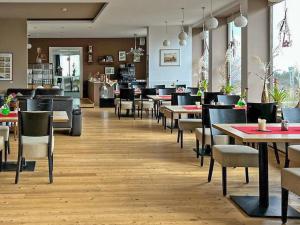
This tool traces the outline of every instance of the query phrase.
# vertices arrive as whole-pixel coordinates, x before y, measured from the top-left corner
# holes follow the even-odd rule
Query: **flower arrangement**
[[[279,88],[279,85],[277,80],[275,80],[274,83],[273,89],[269,91],[269,93],[271,97],[277,105],[281,106],[283,102],[288,96],[288,92],[286,90],[282,89]]]
[[[4,115],[8,115],[10,112],[10,104],[12,100],[16,97],[16,94],[13,93],[9,95],[5,98],[4,103],[4,104],[1,108],[1,113]]]

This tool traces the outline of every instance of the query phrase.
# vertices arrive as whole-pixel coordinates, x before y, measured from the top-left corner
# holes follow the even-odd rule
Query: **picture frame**
[[[126,51],[119,51],[119,62],[125,62],[127,57],[126,58],[127,54],[126,56]]]
[[[137,54],[134,54],[133,57],[133,62],[136,63],[140,63],[141,61],[141,56]]]
[[[105,67],[105,74],[108,75],[114,75],[115,73],[115,68],[113,67]]]
[[[0,81],[12,81],[13,79],[13,53],[0,53]]]
[[[180,66],[180,60],[181,62],[180,56],[181,58],[180,49],[161,49],[160,52],[160,66]]]

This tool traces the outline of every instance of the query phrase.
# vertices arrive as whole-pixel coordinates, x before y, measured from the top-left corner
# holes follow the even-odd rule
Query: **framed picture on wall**
[[[11,53],[0,53],[0,81],[9,81],[13,80],[12,74],[13,72],[13,54]]]
[[[125,62],[126,60],[126,51],[119,51],[119,62]]]
[[[113,67],[105,67],[105,74],[108,75],[114,75],[115,73],[115,68]]]
[[[160,52],[160,66],[180,66],[180,49],[161,49]]]

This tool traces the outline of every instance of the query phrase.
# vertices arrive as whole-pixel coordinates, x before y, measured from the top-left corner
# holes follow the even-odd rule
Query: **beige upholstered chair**
[[[282,197],[282,221],[284,225],[287,221],[288,201],[289,191],[290,191],[300,196],[300,168],[286,168],[281,171],[281,177]]]
[[[7,157],[10,152],[9,134],[9,127],[7,126],[0,126],[0,137],[3,137],[3,141],[2,139],[1,142],[2,144],[3,142],[4,148],[1,148],[4,150],[5,158],[5,162],[7,162]],[[0,145],[0,147],[1,146],[3,145]]]
[[[25,158],[48,158],[49,170],[49,180],[51,184],[53,181],[53,158],[54,142],[53,129],[52,125],[53,123],[53,119],[52,112],[48,112],[46,111],[42,112],[38,111],[34,112],[23,112],[19,111],[19,142],[18,157],[16,175],[15,182],[17,185],[19,178],[19,174],[22,168],[22,163]]]
[[[181,146],[182,149],[183,147],[183,135],[184,131],[189,131],[194,132],[196,128],[202,127],[202,119],[179,119],[178,124],[179,127],[178,132],[177,142],[178,144],[180,140]]]
[[[3,144],[2,145],[0,144],[0,171],[2,171],[3,161],[3,148],[4,148]],[[0,143],[2,143],[4,143],[4,139],[3,136],[0,136]]]
[[[211,140],[212,150],[210,166],[208,180],[210,182],[212,177],[213,169],[215,160],[221,165],[222,169],[222,177],[223,195],[226,196],[227,194],[227,167],[244,167],[246,176],[246,183],[249,183],[249,179],[248,170],[249,167],[258,167],[259,161],[258,154],[257,150],[248,146],[242,145],[217,145],[215,140],[216,136],[222,134],[220,131],[212,127],[211,130]],[[246,123],[246,114],[245,110],[223,109],[209,109],[209,115],[211,124],[223,124],[242,123]]]
[[[285,166],[290,167],[300,167],[300,145],[292,145],[288,147],[288,151],[286,152],[287,156],[287,165]]]

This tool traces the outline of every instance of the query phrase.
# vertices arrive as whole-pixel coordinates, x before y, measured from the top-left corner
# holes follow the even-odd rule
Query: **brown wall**
[[[134,47],[134,38],[73,38],[75,39],[67,38],[39,38],[37,39],[30,39],[30,43],[32,44],[32,48],[28,52],[28,63],[35,63],[36,55],[36,51],[37,47],[41,47],[44,54],[46,54],[47,58],[49,57],[49,47],[83,47],[83,72],[84,80],[87,80],[90,73],[94,74],[97,72],[104,73],[104,69],[105,65],[99,65],[98,60],[98,56],[111,55],[114,57],[114,66],[116,71],[120,64],[124,64],[124,62],[118,62],[118,52],[123,50],[127,52],[129,51],[131,47]],[[146,79],[146,53],[141,58],[141,63],[135,63],[136,69],[136,79]],[[87,53],[89,44],[93,46],[93,55],[94,63],[91,64],[87,63],[88,57]],[[127,63],[133,63],[133,59],[132,55],[127,55]],[[147,46],[143,46],[144,49]],[[139,42],[139,40],[136,41]]]
[[[27,87],[27,21],[24,19],[0,19],[0,26],[2,30],[0,37],[0,52],[7,53],[13,53],[13,81],[0,81],[0,89],[1,91],[11,87],[18,87],[23,88]]]

